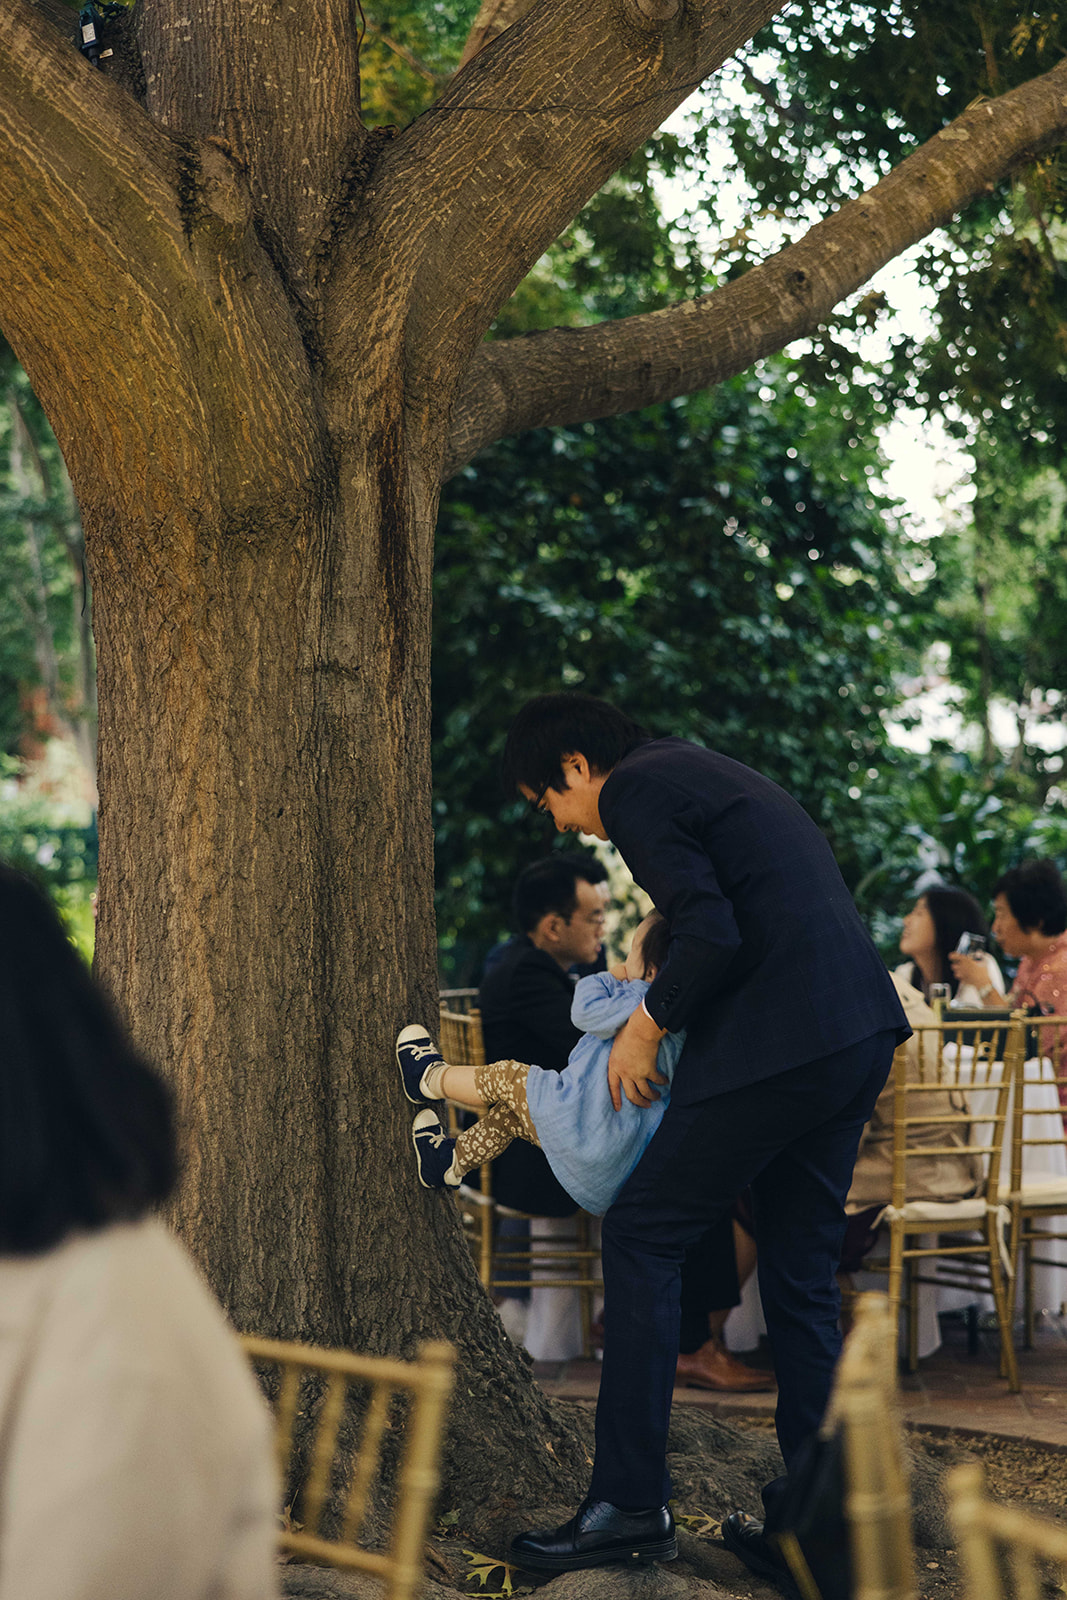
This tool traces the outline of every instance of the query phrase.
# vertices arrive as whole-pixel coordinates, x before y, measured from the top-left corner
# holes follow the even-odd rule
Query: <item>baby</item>
[[[584,1031],[562,1073],[508,1060],[477,1067],[446,1065],[423,1028],[409,1025],[397,1037],[397,1058],[407,1099],[421,1107],[411,1127],[421,1183],[428,1188],[457,1187],[467,1173],[499,1155],[513,1139],[521,1137],[543,1149],[556,1177],[580,1207],[593,1214],[602,1215],[614,1201],[659,1126],[669,1095],[670,1081],[685,1038],[682,1033],[665,1035],[658,1049],[657,1068],[667,1085],[652,1107],[637,1107],[623,1096],[620,1112],[613,1108],[608,1085],[608,1062],[614,1037],[640,1003],[666,956],[671,936],[665,919],[655,910],[637,928],[625,964],[581,979],[575,989],[571,1020]],[[428,1101],[447,1099],[485,1114],[455,1139],[448,1138]]]

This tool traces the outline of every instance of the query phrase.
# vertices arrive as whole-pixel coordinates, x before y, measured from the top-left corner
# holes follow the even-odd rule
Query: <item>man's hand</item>
[[[641,1008],[633,1013],[615,1039],[609,1059],[608,1082],[614,1110],[621,1110],[623,1090],[632,1104],[648,1108],[660,1097],[653,1085],[664,1085],[668,1080],[656,1070],[656,1058],[658,1045],[666,1030],[661,1030]]]

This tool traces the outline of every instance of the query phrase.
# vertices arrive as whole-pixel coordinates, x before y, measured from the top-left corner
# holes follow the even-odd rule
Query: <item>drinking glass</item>
[[[931,983],[929,987],[929,1002],[932,1009],[941,1017],[944,1007],[949,1003],[951,995],[951,986],[947,983]]]

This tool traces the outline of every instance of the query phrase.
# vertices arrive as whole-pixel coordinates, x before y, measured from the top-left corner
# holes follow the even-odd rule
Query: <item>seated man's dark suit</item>
[[[616,766],[600,790],[599,816],[636,879],[670,921],[670,955],[646,994],[647,1011],[661,1028],[688,1030],[665,1117],[642,1159],[604,1220],[605,1340],[592,1497],[626,1507],[658,1506],[669,1500],[666,1443],[678,1332],[680,1266],[687,1247],[751,1184],[755,1211],[760,1289],[779,1382],[778,1436],[786,1463],[821,1420],[840,1343],[835,1275],[845,1224],[844,1208],[859,1137],[887,1075],[894,1046],[909,1031],[890,979],[854,907],[825,839],[800,806],[768,779],[728,758],[676,738],[643,743]]]
[[[575,980],[550,955],[536,947],[526,935],[510,939],[487,963],[479,994],[486,1060],[513,1059],[561,1072],[581,1034],[570,1019]],[[686,1351],[696,1350],[707,1337],[707,1313],[736,1305],[740,1299],[732,1221],[726,1216],[691,1246],[683,1284],[683,1303],[690,1335],[681,1342]],[[570,1217],[577,1207],[553,1173],[541,1149],[517,1139],[493,1162],[493,1193],[500,1203],[538,1216]]]
[[[478,996],[487,1062],[510,1059],[562,1072],[571,1050],[581,1036],[570,1017],[575,984],[558,962],[523,935],[511,941],[500,956],[487,968]],[[577,1205],[556,1179],[541,1149],[517,1139],[493,1163],[493,1192],[502,1204],[540,1216],[572,1217]]]

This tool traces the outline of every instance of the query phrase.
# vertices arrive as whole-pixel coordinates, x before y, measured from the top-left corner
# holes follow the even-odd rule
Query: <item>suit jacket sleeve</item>
[[[615,770],[605,816],[602,796],[601,818],[635,878],[669,922],[672,936],[668,958],[645,997],[645,1006],[657,1025],[675,1033],[685,1027],[692,1013],[717,988],[740,947],[741,938],[730,901],[723,894],[702,836],[707,822],[699,807],[679,794],[668,784],[646,775]]]

